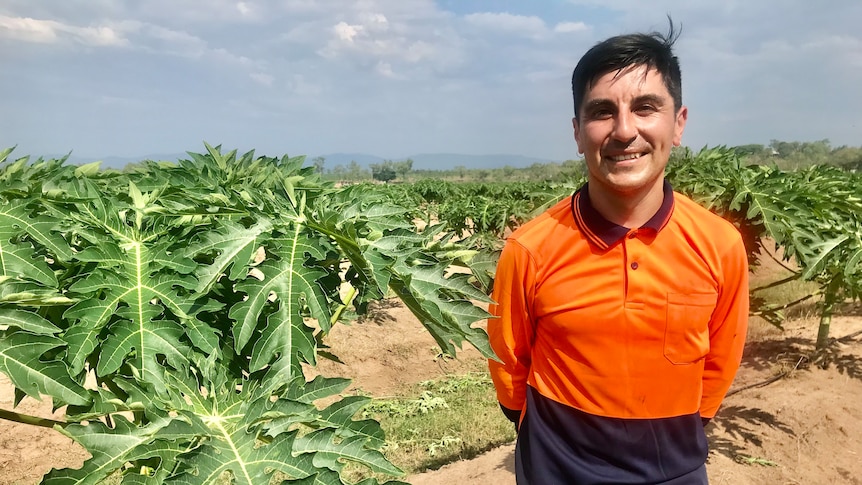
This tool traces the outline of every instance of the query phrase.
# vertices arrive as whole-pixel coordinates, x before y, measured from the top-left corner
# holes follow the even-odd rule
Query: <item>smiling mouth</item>
[[[630,153],[632,154],[627,154],[615,156],[608,156],[607,158],[615,162],[622,162],[635,159],[641,157],[645,153]]]

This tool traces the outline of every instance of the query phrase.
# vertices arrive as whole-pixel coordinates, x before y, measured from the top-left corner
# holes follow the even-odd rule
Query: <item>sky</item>
[[[724,0],[602,0],[127,0],[3,0],[0,4],[0,149],[17,145],[14,156],[68,154],[78,157],[138,156],[204,150],[203,142],[271,156],[365,153],[395,160],[422,153],[513,154],[559,161],[579,157],[572,133],[571,73],[580,56],[594,44],[610,36],[632,32],[667,31],[667,15],[683,30],[675,48],[682,67],[683,101],[690,113],[682,144],[690,147],[830,139],[832,145],[862,146],[862,3],[857,0]]]

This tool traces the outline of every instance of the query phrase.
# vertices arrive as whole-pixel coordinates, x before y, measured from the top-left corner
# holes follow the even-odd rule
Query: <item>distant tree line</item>
[[[325,178],[336,182],[351,183],[372,181],[389,182],[404,182],[428,179],[438,179],[459,182],[552,181],[563,182],[577,177],[583,173],[583,162],[579,160],[569,160],[562,162],[535,163],[527,167],[519,168],[508,165],[494,168],[468,168],[462,165],[447,170],[412,169],[413,162],[410,158],[403,161],[394,161],[386,160],[380,163],[371,164],[366,169],[354,160],[348,166],[338,165],[329,170],[319,171]]]
[[[325,157],[319,156],[312,160],[316,172],[322,174],[325,178],[339,182],[358,182],[372,180],[383,182],[389,182],[399,178],[405,182],[408,174],[412,171],[413,159],[408,159],[401,161],[384,160],[380,163],[370,164],[368,169],[364,168],[357,162],[353,160],[346,166],[339,164],[334,167],[330,170],[325,170]]]
[[[828,138],[813,142],[807,142],[771,140],[768,145],[751,144],[734,147],[734,150],[751,164],[773,164],[783,170],[792,170],[813,165],[831,165],[850,170],[862,170],[862,147],[852,147],[845,145],[833,148]]]
[[[549,181],[554,182],[564,182],[577,179],[584,174],[585,167],[582,159],[574,159],[561,162],[534,163],[528,167],[517,168],[508,165],[494,168],[469,168],[462,165],[443,170],[413,169],[413,160],[394,161],[390,160],[372,164],[366,169],[354,160],[346,166],[339,164],[326,171],[324,157],[317,157],[312,161],[316,171],[326,178],[337,182],[352,183],[368,181],[393,182],[403,182],[427,179],[437,179],[459,182]],[[814,165],[832,165],[848,170],[862,170],[862,147],[841,146],[833,147],[828,139],[809,142],[771,140],[768,145],[750,144],[733,147],[734,151],[744,159],[745,163],[755,165],[773,164],[783,170],[793,170]],[[691,152],[686,146],[673,149],[672,157],[678,157]]]

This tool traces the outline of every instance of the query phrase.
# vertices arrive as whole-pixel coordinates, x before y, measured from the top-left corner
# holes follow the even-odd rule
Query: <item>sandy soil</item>
[[[862,485],[862,334],[836,342],[820,362],[811,358],[817,322],[810,318],[787,322],[784,332],[754,320],[742,368],[717,418],[709,427],[711,451],[708,467],[711,483],[718,485],[803,484],[841,484]],[[328,375],[346,375],[354,378],[354,386],[378,396],[392,395],[403,385],[475,368],[478,352],[465,348],[458,360],[438,359],[433,340],[400,303],[389,301],[378,307],[374,318],[334,328],[328,342],[344,363],[322,362],[320,371]],[[37,484],[40,476],[53,467],[80,467],[87,453],[56,431],[0,420],[0,484]],[[473,460],[463,461],[407,478],[414,485],[514,484],[513,444],[495,449]],[[834,320],[831,335],[837,338],[862,331],[862,308],[856,306]],[[25,399],[18,408],[22,413],[59,417],[61,413],[52,413],[49,404]],[[0,408],[12,409],[13,395],[8,381],[0,375]],[[777,376],[784,376],[766,385],[755,386]]]

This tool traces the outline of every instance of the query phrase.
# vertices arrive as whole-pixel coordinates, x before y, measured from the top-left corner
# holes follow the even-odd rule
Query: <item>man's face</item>
[[[573,120],[574,134],[580,152],[584,154],[592,196],[594,189],[607,197],[622,198],[637,198],[653,191],[661,191],[664,172],[672,146],[679,145],[687,117],[687,107],[682,107],[676,113],[672,99],[658,71],[637,65],[614,78],[616,72],[610,72],[598,78],[592,87],[588,86],[577,117]]]

